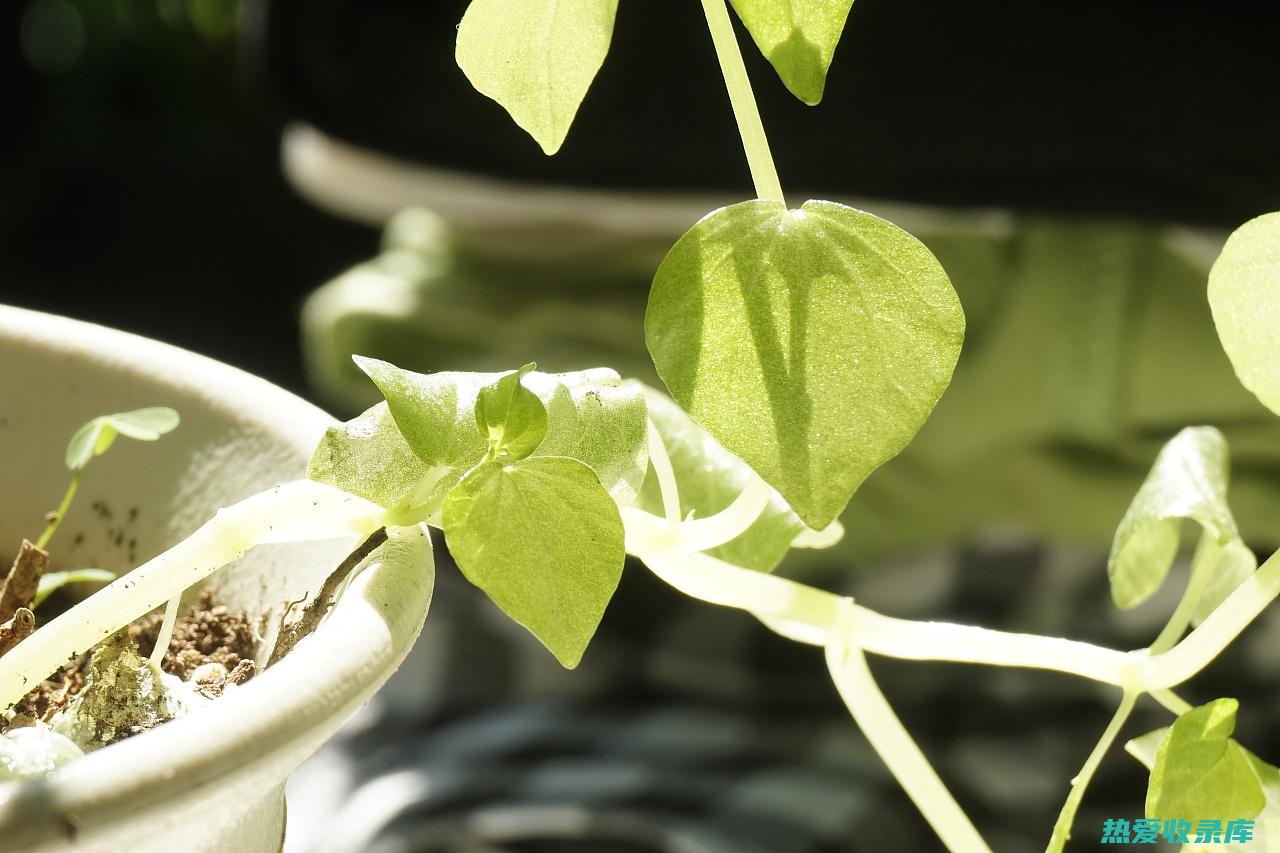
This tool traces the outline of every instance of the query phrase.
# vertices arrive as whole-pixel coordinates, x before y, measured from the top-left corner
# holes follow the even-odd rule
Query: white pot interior
[[[184,351],[102,328],[17,309],[0,308],[0,559],[10,560],[23,537],[35,539],[43,528],[43,514],[56,506],[69,479],[62,460],[66,442],[78,426],[96,415],[160,404],[178,409],[183,423],[155,444],[121,439],[89,467],[72,508],[50,547],[54,568],[94,566],[122,573],[169,547],[213,516],[217,509],[277,484],[302,477],[309,453],[331,418],[311,405],[259,379]],[[204,710],[76,761],[42,783],[0,788],[0,845],[3,849],[150,850],[277,850],[280,844],[283,816],[282,784],[289,773],[371,695],[404,656],[421,626],[431,594],[431,573],[408,573],[375,562],[359,579],[320,630],[277,665]],[[356,543],[348,537],[313,544],[259,547],[209,580],[222,603],[270,623],[272,635],[281,604],[314,590]],[[405,547],[429,549],[429,540],[422,536]]]

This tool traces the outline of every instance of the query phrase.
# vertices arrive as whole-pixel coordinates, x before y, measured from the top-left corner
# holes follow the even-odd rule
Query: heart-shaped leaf
[[[618,584],[625,556],[623,527],[616,504],[588,465],[565,457],[540,456],[511,462],[485,461],[469,472],[448,496],[442,520],[448,547],[465,576],[489,595],[510,617],[531,630],[568,669],[576,666],[591,639]]]
[[[870,214],[831,202],[811,201],[794,211],[777,202],[756,200],[731,206],[707,215],[676,243],[656,273],[646,316],[646,339],[656,367],[674,399],[729,451],[743,459],[782,494],[807,526],[823,530],[842,510],[853,493],[873,470],[899,452],[922,426],[949,382],[966,327],[960,303],[941,265],[919,241],[897,227]]]

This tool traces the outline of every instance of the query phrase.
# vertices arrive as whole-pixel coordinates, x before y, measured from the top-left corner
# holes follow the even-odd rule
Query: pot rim
[[[434,581],[431,572],[407,571],[401,564],[374,562],[356,578],[319,628],[286,657],[234,691],[191,714],[133,738],[89,754],[43,779],[0,785],[0,838],[14,846],[66,841],[78,832],[104,832],[235,777],[250,775],[296,751],[299,740],[309,738],[316,748],[379,688],[400,663],[421,630]],[[317,407],[249,373],[168,344],[72,319],[0,304],[0,337],[109,365],[111,369],[181,386],[188,395],[195,389],[215,409],[260,427],[306,458],[319,434],[336,421]],[[430,552],[430,539],[425,527],[401,533],[401,546]]]

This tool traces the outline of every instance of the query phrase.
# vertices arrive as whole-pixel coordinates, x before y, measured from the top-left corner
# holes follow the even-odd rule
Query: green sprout
[[[66,466],[72,473],[71,481],[58,507],[49,520],[48,524],[36,543],[37,547],[45,549],[65,517],[76,494],[84,471],[90,462],[107,451],[119,435],[143,441],[154,441],[178,426],[180,419],[176,411],[167,407],[149,407],[125,412],[95,417],[78,429],[68,444],[65,457]]]

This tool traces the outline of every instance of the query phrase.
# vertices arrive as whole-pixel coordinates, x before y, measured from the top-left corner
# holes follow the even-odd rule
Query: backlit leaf
[[[548,155],[555,153],[561,146],[583,98],[609,51],[618,0],[472,0],[457,31],[456,60],[476,90],[502,104],[519,126],[530,133]]]
[[[811,201],[794,211],[778,203],[757,200],[726,207],[705,217],[676,243],[656,273],[646,316],[646,339],[656,367],[674,399],[729,451],[743,459],[780,492],[806,525],[819,530],[833,521],[868,474],[901,450],[923,424],[950,380],[964,334],[964,313],[944,271],[927,249],[908,233],[870,214],[831,202]]]
[[[821,100],[825,85],[826,75],[852,5],[853,0],[732,0],[732,4],[760,50],[773,66],[788,89],[806,104],[815,105]]]

